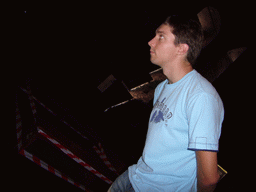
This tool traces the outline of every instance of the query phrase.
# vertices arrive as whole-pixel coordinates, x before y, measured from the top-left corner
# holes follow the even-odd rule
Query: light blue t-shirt
[[[197,191],[197,171],[195,150],[214,151],[218,151],[218,143],[221,132],[221,127],[224,116],[224,111],[223,104],[215,88],[203,77],[195,70],[193,70],[176,83],[168,84],[168,79],[158,85],[155,91],[154,102],[154,106],[150,116],[147,136],[145,145],[142,156],[136,164],[129,167],[129,178],[135,191],[146,192],[193,192]]]

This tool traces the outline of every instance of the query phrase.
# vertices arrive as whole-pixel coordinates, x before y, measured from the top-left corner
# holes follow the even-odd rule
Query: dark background
[[[201,53],[197,69],[211,67],[231,49],[242,47],[247,47],[246,51],[213,83],[223,100],[225,109],[225,117],[220,142],[219,163],[230,173],[218,184],[217,191],[250,191],[254,185],[252,177],[254,172],[253,141],[254,116],[253,111],[255,105],[254,98],[254,52],[252,48],[254,36],[252,28],[254,23],[252,5],[245,2],[232,2],[218,3],[210,1],[196,5],[195,3],[149,2],[142,3],[120,2],[104,2],[72,1],[68,2],[54,1],[19,1],[19,9],[16,15],[15,38],[18,52],[16,56],[17,61],[14,66],[17,85],[21,85],[25,81],[30,81],[36,95],[53,106],[58,106],[57,110],[65,116],[67,114],[81,124],[90,124],[91,129],[84,132],[95,135],[94,139],[103,140],[113,152],[118,153],[128,166],[137,161],[142,151],[146,135],[146,127],[152,103],[147,104],[135,101],[123,106],[115,108],[104,114],[104,110],[113,104],[107,103],[97,91],[97,86],[112,73],[119,80],[132,87],[150,80],[148,73],[158,68],[149,62],[149,47],[147,43],[154,35],[156,29],[168,15],[179,14],[186,14],[195,17],[205,6],[212,6],[219,11],[221,18],[221,29],[218,35]],[[20,155],[16,155],[16,151],[12,148],[14,157],[9,163],[10,171],[8,171],[6,184],[11,189],[33,191],[58,191],[65,190],[80,191],[80,190],[39,167]],[[130,153],[128,158],[115,147],[122,145],[125,154]],[[103,125],[95,122],[96,117],[105,120]],[[126,100],[129,96],[120,93],[119,99]],[[104,136],[111,124],[110,135],[104,138]],[[84,122],[85,116],[88,121]],[[117,103],[121,102],[113,99]],[[12,137],[15,138],[15,132]]]

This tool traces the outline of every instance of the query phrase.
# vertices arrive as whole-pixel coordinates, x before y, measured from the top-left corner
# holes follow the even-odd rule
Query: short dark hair
[[[170,26],[173,34],[174,34],[175,38],[174,44],[177,45],[183,43],[188,45],[189,49],[187,55],[187,59],[189,63],[193,66],[195,62],[201,51],[203,43],[204,38],[203,36],[203,32],[201,24],[197,21],[193,19],[182,16],[174,15],[168,17],[163,24],[166,24]]]

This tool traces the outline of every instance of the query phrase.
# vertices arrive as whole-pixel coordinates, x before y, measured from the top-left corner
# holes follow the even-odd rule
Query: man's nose
[[[154,46],[154,39],[156,38],[154,38],[152,39],[148,42],[148,44],[151,48],[152,47]]]

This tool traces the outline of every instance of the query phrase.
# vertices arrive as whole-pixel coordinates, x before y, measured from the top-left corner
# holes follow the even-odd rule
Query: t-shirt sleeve
[[[191,99],[187,106],[187,114],[189,129],[189,140],[188,149],[198,151],[196,150],[213,151],[218,151],[219,147],[219,140],[221,132],[221,128],[223,120],[224,115],[224,111],[222,101],[209,94],[204,93],[199,95],[198,95]]]

